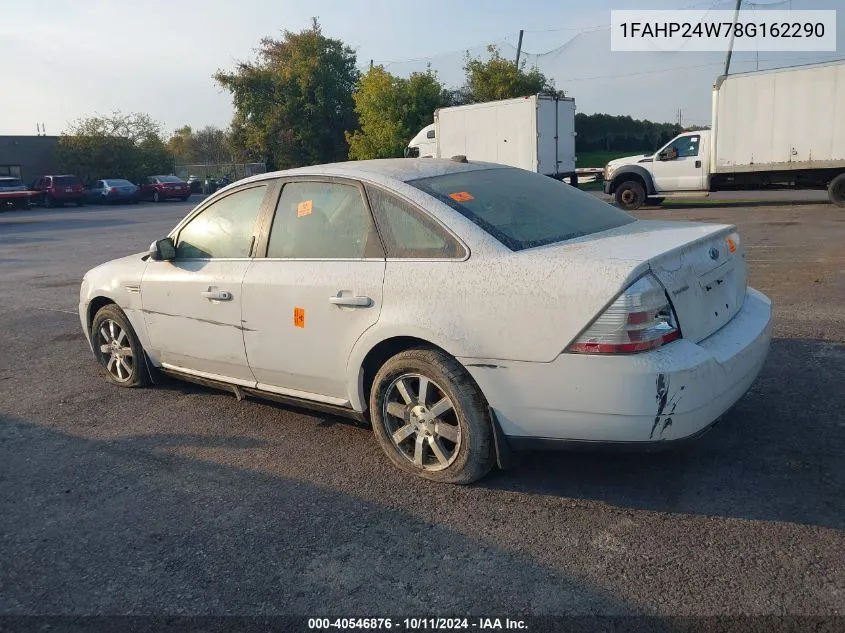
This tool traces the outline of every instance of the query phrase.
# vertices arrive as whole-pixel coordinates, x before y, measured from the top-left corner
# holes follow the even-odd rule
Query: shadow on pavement
[[[845,385],[845,346],[822,341],[776,338],[763,372],[751,389],[712,431],[688,446],[670,452],[625,454],[593,452],[533,453],[512,471],[496,473],[481,482],[483,486],[520,492],[604,501],[619,507],[771,521],[783,521],[841,529],[845,528]]]
[[[702,199],[688,200],[667,198],[665,202],[660,205],[646,205],[642,208],[655,209],[659,208],[666,209],[701,209],[724,208],[746,208],[769,207],[784,207],[817,206],[826,202],[822,200],[746,200]]]
[[[1,613],[304,615],[331,613],[357,614],[632,613],[621,601],[521,555],[508,552],[403,512],[293,479],[257,473],[249,469],[249,450],[266,446],[266,441],[237,438],[169,435],[128,436],[110,440],[85,439],[41,427],[20,419],[0,417],[0,531]],[[242,449],[244,468],[223,466],[179,452]]]

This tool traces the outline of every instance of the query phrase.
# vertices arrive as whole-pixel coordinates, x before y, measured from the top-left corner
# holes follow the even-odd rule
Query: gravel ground
[[[0,497],[0,614],[292,614],[313,615],[456,614],[845,615],[845,247],[845,212],[820,202],[819,195],[772,194],[706,203],[679,203],[637,212],[639,217],[694,219],[737,223],[749,251],[750,283],[773,297],[776,312],[775,339],[768,363],[752,389],[714,430],[686,449],[664,454],[551,453],[533,455],[516,469],[495,473],[471,488],[430,484],[391,468],[368,431],[337,418],[290,409],[174,381],[141,391],[107,386],[85,345],[76,313],[79,280],[88,267],[145,248],[190,210],[190,203],[0,213]]]

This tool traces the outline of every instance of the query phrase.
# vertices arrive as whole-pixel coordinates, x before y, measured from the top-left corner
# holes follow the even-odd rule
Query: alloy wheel
[[[407,373],[396,378],[388,387],[385,393],[382,416],[384,426],[396,449],[418,469],[429,471],[443,470],[451,465],[457,457],[461,446],[461,430],[454,404],[442,387],[426,376],[414,373]]]
[[[98,347],[102,362],[109,374],[118,382],[127,382],[132,378],[134,367],[134,355],[127,332],[115,320],[107,319],[101,323],[98,333]]]

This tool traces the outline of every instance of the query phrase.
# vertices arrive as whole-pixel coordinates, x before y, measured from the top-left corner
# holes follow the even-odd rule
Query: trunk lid
[[[596,259],[596,271],[602,261],[630,262],[630,274],[635,277],[649,269],[666,289],[676,314],[683,338],[697,342],[712,334],[726,324],[741,309],[747,285],[747,269],[743,247],[732,225],[718,225],[689,222],[640,220],[612,230],[556,245],[549,249],[549,255],[555,252],[589,260]],[[733,235],[733,252],[727,238]]]

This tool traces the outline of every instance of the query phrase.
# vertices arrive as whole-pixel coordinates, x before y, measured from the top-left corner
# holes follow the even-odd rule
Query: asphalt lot
[[[845,242],[845,211],[821,202],[824,194],[726,195],[732,202],[673,204],[637,212],[638,217],[694,219],[736,223],[749,250],[750,282],[775,300],[775,342],[760,379],[721,424],[688,449],[658,454],[537,454],[512,471],[495,473],[471,488],[430,484],[395,470],[383,457],[369,431],[333,417],[303,412],[176,382],[138,391],[107,386],[85,344],[76,313],[79,280],[87,269],[106,260],[145,249],[190,210],[191,202],[0,213],[0,552],[0,614],[300,614],[304,615],[613,614],[697,615],[744,614],[845,615]]]

